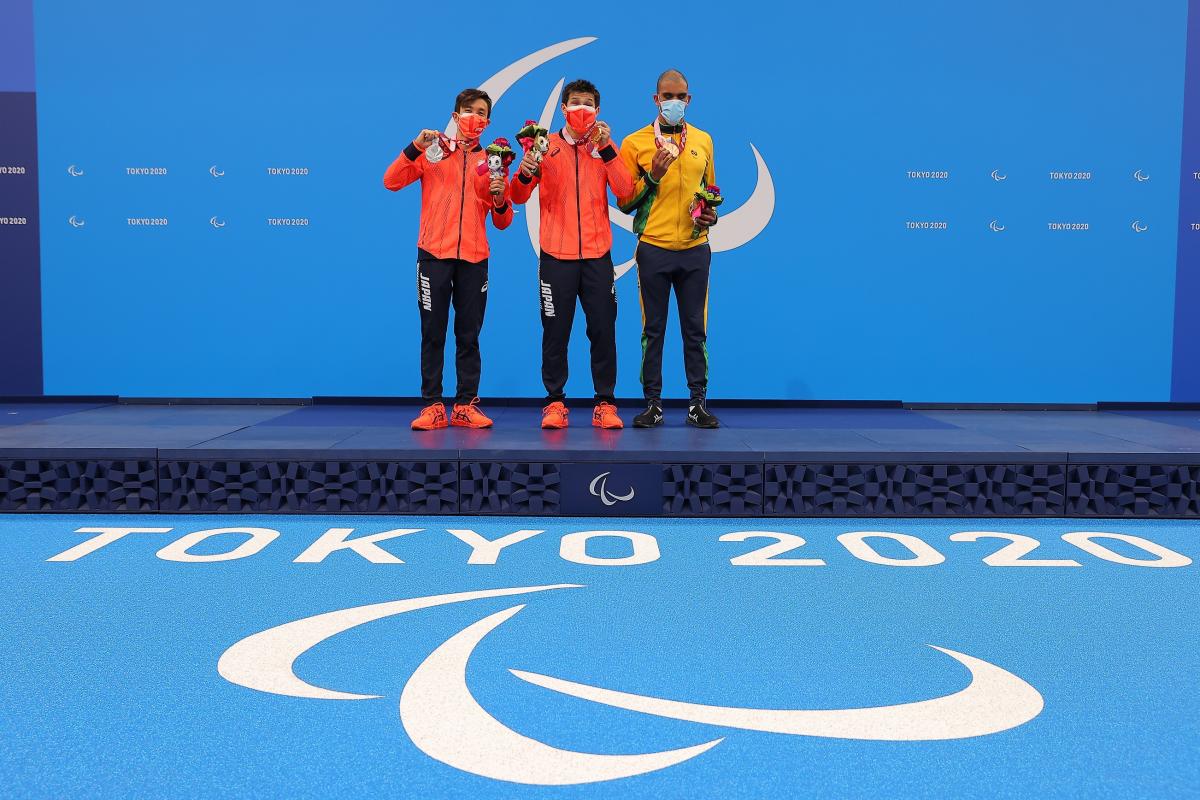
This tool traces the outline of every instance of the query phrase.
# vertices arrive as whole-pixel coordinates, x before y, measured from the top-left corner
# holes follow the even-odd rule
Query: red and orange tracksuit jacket
[[[489,191],[490,174],[486,171],[480,176],[476,165],[485,161],[485,152],[478,144],[469,149],[460,144],[435,163],[430,163],[421,149],[410,142],[385,172],[384,184],[387,189],[396,191],[419,179],[421,183],[421,207],[418,247],[438,259],[459,259],[469,262],[482,262],[489,254],[485,222],[489,212],[497,229],[507,228],[513,219],[512,204],[506,199],[502,207],[496,209]]]
[[[591,153],[584,145],[576,145],[563,131],[549,135],[549,145],[538,174],[528,178],[519,170],[510,183],[512,202],[519,204],[527,202],[534,188],[540,185],[540,243],[542,251],[562,260],[599,258],[611,249],[612,241],[606,185],[618,198],[634,194],[633,180],[613,141]]]

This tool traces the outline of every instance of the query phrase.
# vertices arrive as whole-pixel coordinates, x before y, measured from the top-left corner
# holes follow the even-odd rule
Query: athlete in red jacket
[[[486,159],[478,140],[490,117],[491,101],[486,92],[470,88],[457,95],[453,116],[458,132],[453,140],[432,129],[423,130],[392,163],[384,177],[384,187],[395,192],[419,179],[421,183],[421,209],[417,264],[417,298],[421,322],[421,354],[422,396],[426,405],[411,426],[420,431],[447,427],[447,415],[442,399],[442,379],[446,333],[451,302],[455,310],[457,389],[450,425],[475,428],[491,427],[492,421],[478,407],[478,390],[481,368],[478,341],[486,307],[489,251],[484,220],[490,215],[497,230],[508,227],[513,217],[505,178],[492,178],[477,166]]]
[[[607,124],[596,120],[600,97],[595,85],[580,79],[566,85],[560,99],[567,126],[549,137],[549,147],[539,167],[531,150],[522,161],[518,175],[510,182],[512,202],[527,203],[534,188],[540,186],[540,237],[539,286],[543,332],[542,345],[542,376],[547,392],[542,428],[565,428],[568,423],[564,390],[568,374],[567,351],[577,300],[584,310],[591,349],[591,363],[595,397],[592,425],[604,428],[624,427],[615,407],[616,359],[615,326],[616,302],[607,188],[620,198],[633,194],[633,181],[612,140]]]

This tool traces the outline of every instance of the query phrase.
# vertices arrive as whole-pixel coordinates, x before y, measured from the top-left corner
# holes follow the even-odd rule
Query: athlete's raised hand
[[[653,158],[651,166],[651,176],[657,181],[661,180],[677,157],[665,148],[659,148]]]
[[[498,206],[503,205],[503,196],[505,185],[505,181],[503,176],[497,175],[490,178],[489,190],[493,197],[493,202]]]
[[[535,156],[534,151],[531,149],[525,153],[520,165],[520,170],[526,177],[532,177],[537,171],[539,166]]]
[[[608,144],[611,139],[611,131],[609,125],[602,121],[595,122],[595,129],[593,134],[594,138],[594,142],[597,147],[601,148]]]
[[[423,151],[439,139],[439,131],[428,129],[423,129],[413,141],[414,146],[415,146]]]

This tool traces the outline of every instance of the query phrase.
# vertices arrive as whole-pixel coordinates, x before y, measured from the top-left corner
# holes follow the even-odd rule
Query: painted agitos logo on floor
[[[417,667],[404,686],[399,701],[399,719],[415,746],[432,758],[466,772],[498,780],[534,785],[569,785],[607,781],[657,771],[697,757],[720,744],[724,736],[679,749],[624,755],[608,755],[560,749],[517,732],[489,713],[473,697],[466,679],[467,664],[474,650],[486,636],[522,610],[524,605],[515,605],[477,620],[442,643]],[[972,680],[958,692],[922,701],[866,708],[826,709],[764,709],[699,704],[598,687],[518,669],[508,670],[517,678],[550,691],[628,711],[725,728],[800,736],[887,741],[930,741],[978,737],[1014,728],[1035,718],[1044,709],[1041,693],[1021,678],[994,664],[935,645],[930,645],[966,667]],[[334,636],[367,623],[413,611],[473,600],[586,588],[575,583],[493,589],[410,598],[337,610],[281,624],[240,640],[225,651],[218,661],[218,673],[233,684],[278,695],[336,701],[382,699],[382,695],[364,695],[315,686],[297,677],[292,666],[300,656]]]

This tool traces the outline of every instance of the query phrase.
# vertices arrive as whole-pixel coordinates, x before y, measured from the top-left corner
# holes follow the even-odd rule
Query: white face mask
[[[679,99],[663,100],[660,105],[660,110],[663,118],[669,125],[678,125],[684,118],[686,107],[686,102]]]

